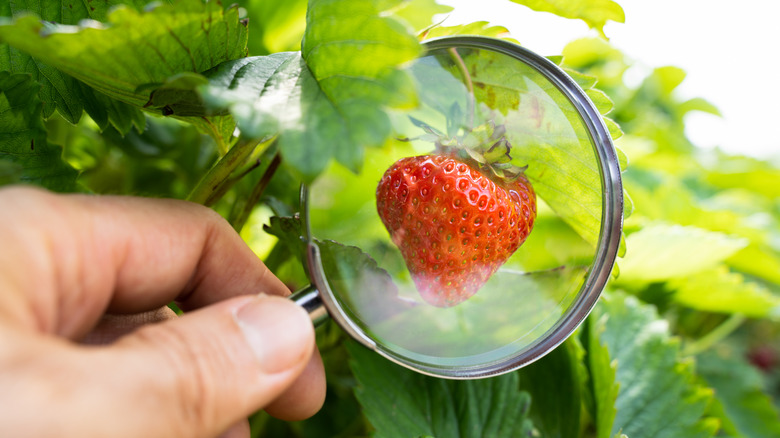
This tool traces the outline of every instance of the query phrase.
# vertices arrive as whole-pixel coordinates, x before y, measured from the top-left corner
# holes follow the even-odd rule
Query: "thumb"
[[[150,436],[155,433],[165,436],[198,437],[215,436],[271,402],[292,384],[305,367],[314,349],[314,330],[306,312],[290,301],[281,297],[261,295],[256,297],[243,297],[223,302],[195,311],[175,320],[143,327],[105,350],[119,393],[113,393],[131,404],[125,409],[110,409],[122,418],[115,418],[113,434],[120,430],[128,436]],[[116,424],[125,424],[125,429],[117,428]]]

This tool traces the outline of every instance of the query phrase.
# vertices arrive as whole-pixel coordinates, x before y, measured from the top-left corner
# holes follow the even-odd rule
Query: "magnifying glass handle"
[[[297,304],[306,310],[310,317],[314,326],[318,327],[328,319],[328,313],[320,297],[320,293],[315,286],[311,284],[307,286],[291,295],[290,299]]]

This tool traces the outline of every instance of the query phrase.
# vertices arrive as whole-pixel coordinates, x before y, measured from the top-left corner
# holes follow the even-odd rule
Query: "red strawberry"
[[[461,160],[441,155],[427,155],[400,159],[386,171],[377,188],[377,206],[379,215],[394,242],[399,248],[420,294],[430,304],[440,307],[449,307],[461,303],[476,293],[490,277],[524,242],[531,231],[536,215],[536,196],[527,178],[521,172],[509,180],[484,175],[475,161],[473,167]]]

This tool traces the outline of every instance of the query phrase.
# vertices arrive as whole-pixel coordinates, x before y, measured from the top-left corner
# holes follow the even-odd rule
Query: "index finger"
[[[1,312],[43,331],[73,337],[87,332],[104,312],[135,313],[157,308],[175,300],[186,310],[200,307],[238,295],[265,293],[285,296],[290,292],[263,264],[226,221],[210,209],[183,201],[125,197],[70,195],[56,195],[37,189],[19,187],[0,190],[0,224],[0,242],[4,243],[0,255],[0,287],[7,299]]]

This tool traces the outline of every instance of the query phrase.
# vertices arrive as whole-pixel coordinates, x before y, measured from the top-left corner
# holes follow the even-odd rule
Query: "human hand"
[[[247,416],[261,408],[284,420],[298,420],[313,415],[324,402],[325,386],[321,360],[315,348],[313,328],[305,312],[283,297],[290,292],[259,260],[224,220],[207,208],[180,201],[53,194],[37,189],[19,187],[0,189],[0,436],[117,437],[180,437],[249,436]],[[174,299],[187,313],[179,318],[165,306]]]

